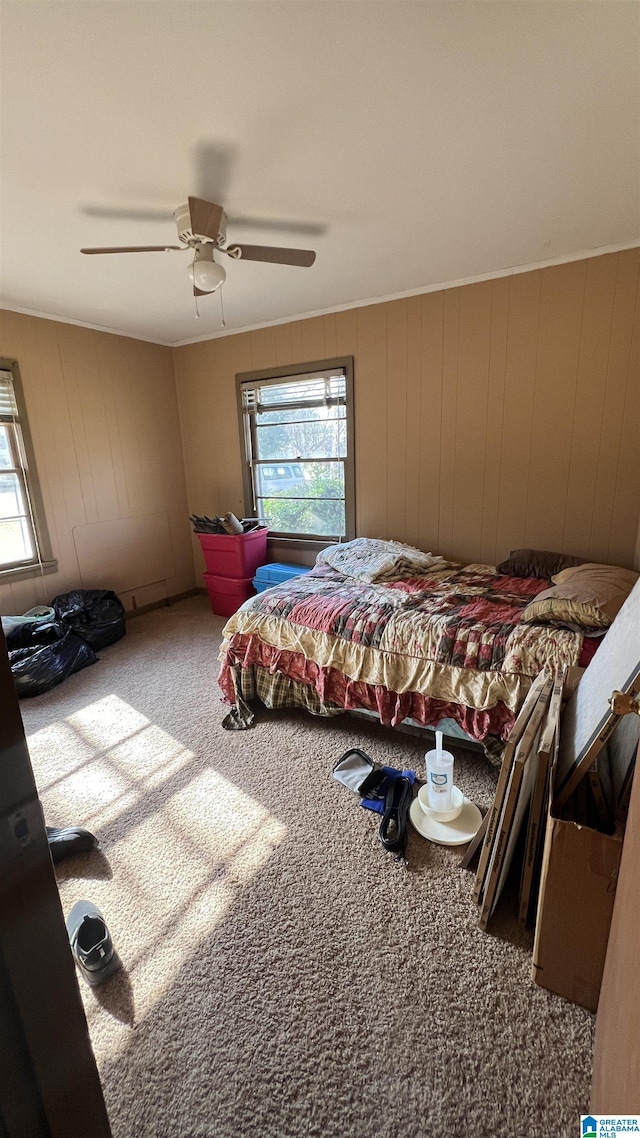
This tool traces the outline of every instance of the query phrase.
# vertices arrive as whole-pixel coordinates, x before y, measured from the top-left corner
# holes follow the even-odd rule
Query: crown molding
[[[68,317],[15,305],[0,299],[0,311],[8,311],[29,316],[97,331],[117,336],[123,338],[131,339],[154,344],[159,346],[170,347],[176,346],[175,343],[156,339],[141,335],[135,335],[131,332]]]
[[[251,331],[263,329],[363,307],[386,303],[398,300],[501,278],[623,251],[640,247],[640,237],[632,241],[604,246],[543,261],[511,266],[502,269],[465,278],[418,287],[410,290],[354,301],[323,309],[305,312],[279,319],[255,324],[236,329],[225,329],[198,337],[173,342],[171,346],[176,348]]]
[[[628,250],[640,247],[640,236],[635,240],[599,247],[546,260],[510,266],[490,272],[459,279],[425,285],[409,290],[354,301],[317,310],[308,311],[277,319],[231,329],[226,329],[196,337],[172,341],[161,340],[110,327],[23,307],[0,301],[0,309],[52,321],[71,325],[170,348],[176,348],[304,320],[358,308],[370,306],[487,281]]]

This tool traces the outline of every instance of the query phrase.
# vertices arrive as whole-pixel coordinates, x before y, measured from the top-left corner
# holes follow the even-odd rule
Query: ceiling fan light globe
[[[203,292],[213,292],[222,285],[226,278],[226,273],[224,267],[212,260],[197,260],[187,268],[189,276],[196,288]]]

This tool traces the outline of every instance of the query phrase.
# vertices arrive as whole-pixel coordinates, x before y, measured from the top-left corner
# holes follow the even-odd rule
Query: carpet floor
[[[326,721],[298,713],[264,713],[255,727],[246,733],[225,733],[217,681],[217,650],[224,621],[211,615],[205,599],[196,597],[130,621],[125,639],[103,652],[100,661],[42,697],[21,703],[32,759],[48,825],[83,824],[98,834],[102,849],[61,862],[57,871],[64,912],[82,897],[96,901],[105,914],[125,970],[98,990],[80,986],[115,1138],[370,1138],[545,1134],[572,1135],[588,1106],[594,1019],[589,1013],[537,987],[530,979],[531,937],[520,930],[507,900],[488,935],[479,931],[471,896],[474,876],[460,869],[461,852],[430,844],[411,832],[408,870],[397,865],[377,843],[375,818],[330,777],[333,763],[348,746],[360,746],[381,762],[421,771],[424,741],[346,716]],[[455,782],[484,809],[491,802],[496,774],[481,756],[459,754]]]

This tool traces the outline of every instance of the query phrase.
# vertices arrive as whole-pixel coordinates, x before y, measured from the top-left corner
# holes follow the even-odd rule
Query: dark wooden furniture
[[[11,675],[4,637],[0,632],[0,1138],[110,1138],[111,1132],[79,991],[44,826],[44,821],[29,757],[17,698]]]

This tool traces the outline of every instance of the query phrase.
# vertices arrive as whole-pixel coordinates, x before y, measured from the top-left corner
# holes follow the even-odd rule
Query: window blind
[[[258,412],[270,410],[299,409],[328,406],[346,405],[346,376],[343,370],[335,373],[314,373],[304,376],[279,376],[276,380],[249,381],[241,385],[243,404],[246,410]]]
[[[15,395],[12,376],[10,372],[0,370],[0,422],[9,422],[18,417],[18,410]]]

